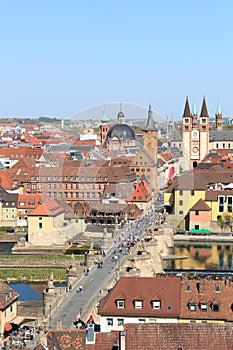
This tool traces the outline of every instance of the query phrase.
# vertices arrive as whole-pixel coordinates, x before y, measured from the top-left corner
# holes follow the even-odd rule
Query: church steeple
[[[186,99],[184,111],[183,116],[183,118],[187,117],[191,117],[190,107],[189,104],[188,97],[187,95]]]
[[[151,106],[152,105],[149,105],[148,114],[147,123],[144,129],[142,130],[145,131],[157,131],[153,118],[153,112]]]
[[[216,109],[215,119],[216,129],[218,130],[222,130],[222,113],[220,105],[220,100],[218,97],[217,111]]]
[[[101,145],[103,146],[107,136],[107,134],[109,130],[109,125],[108,123],[109,121],[107,117],[106,109],[106,105],[104,104],[103,114],[102,115],[100,127],[100,137]]]
[[[216,115],[221,115],[222,113],[220,104],[220,100],[218,97],[218,101]]]
[[[192,126],[193,128],[197,128],[198,126],[198,114],[197,112],[195,98],[193,104],[192,119]]]
[[[201,111],[200,118],[208,118],[209,116],[206,104],[205,95],[203,98],[202,108]]]
[[[104,104],[103,112],[102,115],[101,122],[102,124],[106,124],[108,121],[106,110],[106,105]]]
[[[196,102],[194,98],[193,107],[192,115],[195,116],[199,113],[197,113]]]

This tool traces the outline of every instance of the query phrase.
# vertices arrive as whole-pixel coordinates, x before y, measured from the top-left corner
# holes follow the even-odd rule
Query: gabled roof
[[[222,320],[233,321],[233,317],[231,308],[232,306],[232,301],[233,285],[231,281],[227,279],[209,280],[205,279],[199,280],[187,280],[183,279],[181,282],[181,312],[180,317],[186,319],[201,319],[218,320]],[[212,303],[220,304],[219,312],[213,312],[211,308]],[[199,303],[207,303],[207,312],[202,312],[199,306]],[[197,306],[195,312],[191,311],[188,306],[189,303],[195,303]],[[216,287],[217,286],[219,287],[219,292]]]
[[[199,199],[196,203],[190,210],[191,211],[211,211],[211,208],[201,199]]]
[[[176,277],[167,278],[163,277],[121,277],[115,286],[105,298],[101,299],[99,307],[99,314],[102,316],[129,316],[136,317],[140,316],[147,317],[178,317],[180,312],[180,279]],[[125,307],[118,309],[116,301],[121,293],[126,294]],[[161,296],[161,308],[158,310],[153,309],[152,304],[155,294]],[[143,307],[140,309],[136,309],[134,303],[135,300],[143,300]]]
[[[204,190],[202,191],[208,190],[208,184],[221,183],[225,185],[231,183],[233,178],[232,170],[225,170],[219,165],[211,167],[211,171],[208,171],[200,169],[197,170],[184,172],[181,176],[174,180],[167,190],[169,193],[175,190]]]
[[[148,202],[151,200],[152,196],[152,192],[148,184],[147,183],[145,178],[141,178],[136,184],[132,194],[129,196],[127,200],[129,201],[138,202]]]
[[[56,200],[51,199],[46,201],[40,205],[32,212],[27,215],[30,216],[50,216],[54,217],[66,211],[64,209]]]
[[[16,291],[15,291],[8,285],[4,282],[0,280],[0,310],[4,310],[5,309],[11,304],[18,299],[19,295]],[[6,296],[7,294],[7,298]]]

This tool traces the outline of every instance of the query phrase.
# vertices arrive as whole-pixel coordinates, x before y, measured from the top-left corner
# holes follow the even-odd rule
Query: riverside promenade
[[[233,243],[233,236],[229,234],[230,235],[213,235],[215,234],[207,235],[189,235],[181,234],[177,234],[175,235],[174,236],[174,241],[181,241],[200,242],[213,242]]]

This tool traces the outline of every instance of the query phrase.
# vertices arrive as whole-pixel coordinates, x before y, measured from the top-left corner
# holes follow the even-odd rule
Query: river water
[[[16,291],[20,295],[18,300],[21,301],[42,301],[43,299],[43,288],[44,290],[47,286],[47,284],[45,283],[10,283],[11,288]]]
[[[165,263],[165,268],[177,270],[217,270],[215,271],[231,270],[233,265],[233,245],[228,243],[218,243],[220,244],[212,243],[214,244],[189,242],[184,241],[175,244],[175,246],[172,250],[171,254],[178,256],[187,257],[186,259],[180,259],[170,260]]]
[[[184,259],[178,259],[165,261],[164,269],[181,270],[213,270],[218,271],[231,270],[233,266],[233,244],[220,243],[220,244],[212,243],[214,244],[189,242],[184,241],[175,244],[175,246],[170,253],[178,256],[187,257]],[[10,286],[20,295],[19,300],[22,301],[43,301],[43,289],[47,288],[47,283],[10,283]],[[8,243],[4,244],[0,243],[0,255],[7,255],[11,254],[11,247]]]

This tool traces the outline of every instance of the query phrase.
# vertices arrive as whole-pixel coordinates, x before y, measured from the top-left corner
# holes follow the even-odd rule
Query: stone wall
[[[39,325],[43,318],[43,304],[42,302],[30,301],[18,301],[17,311],[18,309],[17,315],[20,316],[24,317],[28,320],[31,320],[37,322],[36,320],[38,320],[38,323]]]

